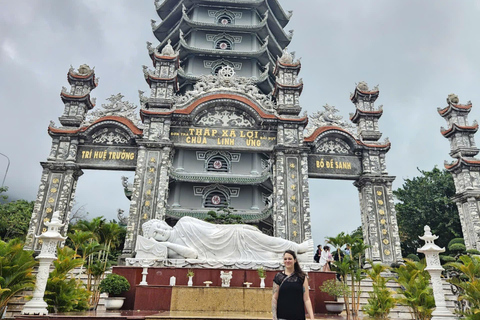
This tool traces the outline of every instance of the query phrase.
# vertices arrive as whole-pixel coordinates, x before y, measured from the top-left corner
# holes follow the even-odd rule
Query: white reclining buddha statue
[[[226,261],[247,262],[258,261],[262,262],[271,261],[280,261],[285,250],[293,250],[299,254],[299,261],[302,254],[308,255],[313,249],[313,241],[309,240],[299,244],[292,241],[270,236],[263,233],[256,227],[244,224],[214,224],[191,217],[186,216],[179,219],[174,227],[169,226],[165,221],[154,219],[148,221],[142,225],[143,235],[137,237],[136,258],[196,259],[206,261]],[[313,261],[309,258],[308,262]]]

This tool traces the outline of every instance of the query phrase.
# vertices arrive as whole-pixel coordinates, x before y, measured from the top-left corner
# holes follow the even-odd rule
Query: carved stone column
[[[366,252],[366,258],[378,262],[388,265],[402,260],[401,250],[395,209],[392,191],[392,184],[394,177],[381,176],[381,177],[363,176],[353,184],[358,188],[360,201],[362,227],[364,240],[365,244],[370,246]]]
[[[310,206],[308,196],[308,170],[307,157],[306,153],[302,153],[284,150],[278,150],[275,154],[274,187],[275,198],[274,203],[274,235],[286,239],[299,243],[311,238]]]
[[[123,254],[128,255],[132,253],[134,249],[137,235],[141,234],[141,225],[145,222],[151,219],[164,219],[168,194],[168,170],[171,165],[171,154],[172,148],[169,146],[162,146],[150,147],[147,142],[147,146],[143,146],[139,149],[137,166],[134,179],[132,196],[126,237]]]
[[[447,319],[457,319],[446,306],[445,295],[443,291],[443,287],[441,278],[441,274],[444,269],[441,265],[439,257],[439,253],[445,252],[445,249],[437,246],[434,242],[434,240],[438,239],[438,236],[432,234],[429,225],[424,227],[425,234],[419,238],[425,241],[425,245],[421,248],[417,249],[418,252],[425,254],[427,265],[428,266],[424,269],[430,273],[436,307],[432,314],[432,320]]]
[[[83,173],[76,164],[68,163],[41,162],[43,169],[42,176],[27,235],[25,245],[25,249],[39,251],[40,247],[36,237],[47,230],[46,223],[51,220],[53,212],[60,211],[59,219],[64,225],[59,232],[65,237],[68,227],[69,221],[69,216],[73,205],[73,201],[78,179]]]

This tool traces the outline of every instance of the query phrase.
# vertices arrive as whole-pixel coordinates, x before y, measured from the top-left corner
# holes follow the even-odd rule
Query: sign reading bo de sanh
[[[353,179],[357,177],[361,174],[362,170],[361,166],[361,162],[359,158],[355,156],[324,155],[308,155],[308,171],[310,177],[337,177],[340,179]]]
[[[191,146],[228,147],[247,148],[264,149],[272,148],[276,143],[276,131],[237,129],[213,128],[171,127],[170,134],[170,140],[178,145]]]

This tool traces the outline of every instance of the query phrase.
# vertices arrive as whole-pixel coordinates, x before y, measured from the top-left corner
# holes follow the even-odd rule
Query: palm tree
[[[33,252],[23,250],[23,244],[18,238],[10,241],[7,243],[0,240],[0,314],[1,316],[4,312],[10,299],[19,292],[28,289],[33,289],[35,285],[35,278],[32,272],[37,263],[32,256]]]
[[[346,244],[345,239],[346,236],[344,232],[340,232],[337,236],[333,237],[327,237],[327,243],[330,244],[336,248],[337,255],[338,257],[338,261],[341,261],[341,256],[340,252],[342,247]]]

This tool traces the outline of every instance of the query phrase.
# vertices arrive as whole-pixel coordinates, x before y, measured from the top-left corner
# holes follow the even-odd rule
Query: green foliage
[[[398,292],[402,296],[397,300],[400,304],[408,306],[415,320],[427,320],[431,318],[431,315],[435,306],[435,302],[433,296],[433,291],[429,284],[430,277],[427,271],[425,271],[426,264],[425,259],[418,262],[405,259],[405,264],[393,270],[398,274],[397,282],[404,288]]]
[[[451,245],[456,243],[465,244],[464,239],[462,238],[455,238],[451,240],[450,240],[448,244],[447,248],[451,246]]]
[[[261,267],[257,269],[257,272],[260,278],[266,278],[266,272],[264,268],[262,267]]]
[[[27,233],[30,220],[34,205],[34,201],[19,200],[8,202],[8,197],[2,194],[0,204],[0,239],[7,241],[11,239],[18,238],[24,241]],[[0,189],[0,194],[9,190],[5,187]]]
[[[233,208],[222,208],[218,210],[218,213],[212,210],[207,212],[207,216],[204,220],[211,223],[220,224],[242,224],[243,220],[242,216],[234,214],[231,213],[235,211]]]
[[[415,254],[409,254],[406,258],[413,261],[420,261],[420,258]]]
[[[449,245],[448,250],[454,253],[458,253],[465,252],[466,250],[466,248],[464,244],[460,243],[456,243]]]
[[[91,294],[85,287],[82,281],[75,278],[71,272],[74,269],[83,265],[84,260],[78,257],[72,248],[65,246],[66,247],[56,249],[58,258],[53,263],[55,268],[50,274],[48,279],[44,298],[48,305],[49,312],[59,312],[82,311],[89,309],[89,301]]]
[[[327,293],[327,294],[336,298],[341,297],[347,297],[351,294],[349,286],[345,283],[341,281],[338,281],[334,279],[330,279],[323,282],[321,286],[319,287],[320,291]]]
[[[348,319],[352,313],[355,317],[358,313],[360,302],[360,297],[361,293],[360,288],[360,283],[364,276],[362,272],[362,267],[365,250],[369,247],[363,243],[363,238],[357,231],[355,235],[342,232],[335,237],[327,237],[327,242],[337,248],[338,261],[335,261],[331,268],[338,273],[339,273],[343,283],[347,286],[347,275],[350,275],[351,280],[350,287],[352,288],[350,298],[344,295],[345,307]],[[343,256],[340,253],[343,246],[350,248],[350,254]]]
[[[445,255],[440,255],[440,259],[443,263],[454,262],[456,261],[456,258],[451,256]]]
[[[416,249],[421,247],[419,236],[423,235],[423,226],[429,225],[434,232],[439,237],[436,244],[441,247],[446,247],[450,239],[462,236],[462,232],[457,207],[451,199],[455,194],[455,188],[452,176],[448,171],[435,168],[431,171],[427,171],[419,170],[421,176],[406,180],[402,187],[393,192],[399,202],[395,206],[401,242],[402,255],[406,256],[411,253],[416,253]]]
[[[188,269],[187,274],[186,273],[187,277],[194,277],[194,273],[193,269]]]
[[[475,320],[479,319],[480,311],[480,257],[464,255],[459,257],[459,261],[447,264],[461,273],[459,277],[452,278],[447,280],[458,288],[460,293],[459,300],[463,300],[468,302],[470,308],[460,312],[467,320]]]
[[[116,274],[108,274],[100,283],[100,287],[99,285],[100,292],[105,292],[109,294],[111,296],[116,296],[130,289],[130,285],[127,279],[123,276]]]
[[[364,312],[373,318],[378,319],[387,319],[391,309],[395,307],[396,301],[393,295],[393,292],[386,285],[389,280],[393,280],[393,277],[385,277],[381,274],[389,270],[389,268],[383,265],[379,264],[372,264],[372,268],[367,271],[367,277],[372,280],[373,291],[369,292],[369,296],[368,303],[364,307]]]
[[[5,242],[0,240],[0,315],[2,315],[10,299],[19,292],[28,289],[33,289],[35,284],[35,278],[32,274],[34,266],[37,264],[32,255],[33,251],[27,251],[23,250],[24,243],[17,239],[15,239]]]

